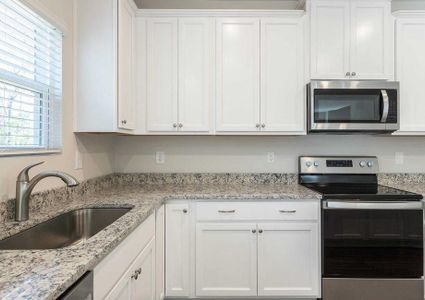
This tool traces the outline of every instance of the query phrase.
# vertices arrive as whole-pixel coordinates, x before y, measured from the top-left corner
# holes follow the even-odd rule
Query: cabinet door
[[[165,209],[163,204],[157,211],[156,216],[156,220],[155,239],[156,243],[155,248],[155,263],[156,269],[155,274],[156,296],[156,300],[164,299],[164,294],[165,264]]]
[[[208,132],[210,129],[210,116],[211,88],[212,84],[211,79],[212,52],[211,33],[210,18],[189,18],[179,18],[179,98],[178,102],[179,122],[179,131],[200,132]]]
[[[178,57],[177,54],[177,27],[178,23],[176,18],[151,18],[147,20],[147,78],[147,130],[152,132],[157,131],[177,131],[177,93],[178,89],[177,70]]]
[[[256,224],[250,224],[198,223],[196,229],[196,296],[224,297],[239,296],[257,296],[257,243]]]
[[[155,290],[154,258],[155,240],[154,237],[138,256],[110,292],[104,299],[107,300],[154,300]]]
[[[155,300],[155,239],[153,239],[146,247],[142,252],[136,260],[133,268],[136,273],[136,276],[132,278],[132,300]]]
[[[265,18],[261,20],[261,115],[262,131],[295,133],[296,132],[302,133],[305,129],[304,120],[304,110],[305,104],[304,92],[305,88],[304,83],[304,33],[303,18]]]
[[[186,203],[170,203],[166,205],[166,265],[166,296],[187,297],[189,296],[189,286],[190,266],[189,268],[190,261],[189,257],[190,243],[190,218],[189,205]]]
[[[423,86],[425,79],[425,21],[425,16],[422,18],[401,18],[397,20],[396,63],[396,80],[400,82],[401,101],[400,134],[425,134],[425,90]]]
[[[351,2],[351,33],[350,68],[353,79],[392,79],[393,75],[394,62],[393,39],[393,23],[391,20],[391,2],[386,0],[380,1],[374,1],[356,0]]]
[[[350,28],[350,1],[344,1],[324,0],[322,1],[313,1],[311,4],[311,77],[314,79],[349,79],[346,75],[350,71],[349,64]]]
[[[134,71],[133,67],[134,55],[134,14],[133,9],[128,2],[128,0],[119,0],[118,3],[118,112],[119,116],[118,121],[118,127],[122,129],[135,129],[135,111],[134,88]]]
[[[291,224],[259,224],[258,245],[258,270],[259,296],[288,296],[292,297],[311,296],[320,297],[319,286],[320,282],[319,261],[319,237],[318,224],[314,223],[293,223]]]
[[[258,131],[256,125],[259,124],[260,112],[260,93],[259,89],[260,81],[260,46],[259,19],[253,18],[219,18],[216,20],[217,58],[217,94],[216,129],[223,132],[228,131],[240,132],[245,131]]]

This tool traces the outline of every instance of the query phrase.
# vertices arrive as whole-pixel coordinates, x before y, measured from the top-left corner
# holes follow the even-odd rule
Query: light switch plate
[[[161,152],[156,152],[156,163],[159,164],[164,164],[165,162],[165,153],[160,151]]]
[[[270,163],[274,163],[275,161],[275,153],[273,152],[268,152],[267,155],[267,162]]]
[[[404,153],[402,152],[396,152],[395,155],[395,164],[398,165],[403,165],[404,163]]]

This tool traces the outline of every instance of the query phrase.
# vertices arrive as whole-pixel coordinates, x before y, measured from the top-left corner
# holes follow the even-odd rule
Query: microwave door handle
[[[389,109],[389,99],[388,94],[386,90],[381,90],[381,94],[383,102],[383,111],[381,121],[381,123],[386,123],[388,117]]]

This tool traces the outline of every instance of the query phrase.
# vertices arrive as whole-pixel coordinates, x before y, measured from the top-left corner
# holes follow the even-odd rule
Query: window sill
[[[47,155],[57,154],[61,154],[62,150],[61,149],[43,150],[37,150],[34,149],[30,150],[19,150],[1,151],[0,149],[0,157],[7,157],[26,156]]]

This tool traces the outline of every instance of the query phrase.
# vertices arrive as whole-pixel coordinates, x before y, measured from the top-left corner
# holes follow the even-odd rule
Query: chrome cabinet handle
[[[263,232],[262,228],[261,230],[260,228],[259,233],[262,234]]]
[[[173,123],[173,128],[177,128],[178,127],[177,123]]]
[[[350,72],[347,72],[346,75],[346,77],[349,77],[350,76]]]
[[[138,280],[139,275],[141,274],[142,270],[141,268],[138,268],[131,277],[133,279]]]
[[[386,123],[388,117],[389,111],[389,98],[388,94],[386,90],[381,90],[381,94],[383,101],[383,112],[381,120],[382,123]]]
[[[352,72],[351,75],[352,76],[356,76],[357,75],[356,72]]]
[[[181,123],[179,123],[179,128],[183,128],[183,124]]]
[[[227,214],[231,213],[235,213],[237,211],[235,210],[218,210],[219,213],[227,213]]]
[[[184,214],[188,213],[188,210],[187,209],[183,209],[183,213],[186,213]]]
[[[280,213],[292,213],[290,214],[296,213],[296,210],[279,210]]]
[[[261,124],[256,124],[256,128],[260,128],[261,126]]]
[[[256,231],[255,228],[254,230],[253,228],[252,233],[254,233],[255,235]]]
[[[265,126],[267,125],[263,123],[261,126],[263,128],[267,127]]]
[[[122,120],[121,123],[123,124],[127,124],[127,120]]]

